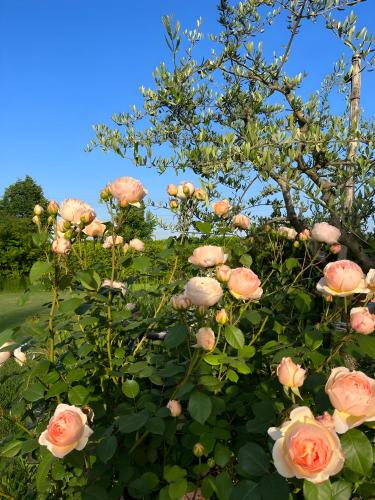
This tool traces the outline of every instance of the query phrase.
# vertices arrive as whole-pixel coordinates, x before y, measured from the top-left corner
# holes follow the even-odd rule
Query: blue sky
[[[105,0],[0,0],[0,163],[1,167],[0,196],[6,186],[28,174],[41,184],[47,197],[59,201],[68,196],[80,197],[98,208],[98,192],[108,181],[122,175],[130,175],[140,179],[149,190],[150,196],[155,200],[165,200],[165,184],[175,180],[174,173],[166,173],[161,177],[153,170],[136,167],[112,153],[104,154],[99,150],[86,154],[83,149],[93,136],[92,127],[94,123],[109,123],[112,112],[127,111],[132,103],[140,104],[139,86],[152,86],[152,71],[163,60],[168,59],[161,19],[162,14],[172,14],[181,21],[182,28],[193,28],[197,18],[203,17],[203,31],[216,31],[216,0]],[[290,69],[296,72],[307,70],[309,74],[306,84],[307,93],[318,88],[320,81],[345,49],[327,32],[318,25],[309,24],[302,29],[299,44],[289,65]],[[363,84],[362,104],[370,118],[375,114],[373,93],[375,73],[365,73]],[[375,2],[371,0],[355,8],[359,19],[358,26],[366,25],[370,31],[375,32]],[[268,37],[264,38],[264,49],[281,51],[287,35],[281,28],[274,28]],[[341,102],[338,96],[336,105],[338,109]]]

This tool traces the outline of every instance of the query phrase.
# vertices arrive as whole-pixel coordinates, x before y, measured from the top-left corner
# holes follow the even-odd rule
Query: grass
[[[37,291],[27,295],[22,292],[0,292],[0,332],[8,328],[12,328],[21,324],[26,321],[29,321],[41,316],[48,314],[48,308],[42,306],[50,300],[50,293],[43,291]]]

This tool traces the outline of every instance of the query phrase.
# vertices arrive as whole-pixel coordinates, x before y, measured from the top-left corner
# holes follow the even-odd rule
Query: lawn
[[[48,309],[42,305],[50,300],[50,293],[43,291],[36,291],[26,295],[24,292],[0,292],[0,332],[7,328],[11,328],[15,326],[19,325],[25,321],[31,320],[42,315],[48,314]]]

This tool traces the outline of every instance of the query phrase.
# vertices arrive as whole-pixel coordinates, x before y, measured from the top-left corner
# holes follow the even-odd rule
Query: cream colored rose
[[[39,444],[46,447],[55,457],[62,458],[75,449],[81,451],[86,445],[90,436],[93,432],[87,424],[87,416],[77,407],[64,404],[59,404],[56,409],[54,415],[50,420],[46,430],[39,436]]]
[[[284,237],[290,240],[294,240],[298,234],[296,230],[293,228],[285,226],[282,226],[277,229],[277,232]]]
[[[363,372],[357,371],[351,371],[345,367],[337,367],[332,370],[331,374],[326,383],[325,390],[335,410],[333,416],[335,423],[336,432],[343,433],[352,428],[360,425],[365,422],[375,420],[375,380],[366,376]]]
[[[221,282],[228,282],[229,279],[232,271],[230,267],[226,265],[221,265],[216,268],[216,275],[217,279]]]
[[[63,237],[59,237],[52,242],[52,252],[57,254],[64,255],[68,255],[71,250],[71,242]]]
[[[167,404],[166,406],[169,410],[172,417],[177,417],[181,415],[182,409],[180,402],[176,400],[170,400]]]
[[[194,185],[191,182],[185,181],[178,185],[177,190],[176,196],[181,200],[185,200],[189,197],[191,197],[194,193],[195,189]]]
[[[317,284],[317,291],[326,295],[346,296],[358,293],[368,293],[369,291],[366,285],[362,269],[355,263],[349,260],[339,260],[328,264],[327,264],[323,270],[324,276]]]
[[[15,359],[16,363],[22,366],[26,363],[27,359],[26,353],[22,351],[20,347],[18,347],[13,351],[13,355]]]
[[[37,204],[38,205],[35,205],[33,210],[34,214],[34,215],[39,216],[44,212],[44,208],[41,205]]]
[[[86,235],[91,237],[96,238],[103,236],[103,235],[106,230],[106,226],[100,220],[96,219],[94,219],[91,223],[84,228],[83,231]]]
[[[366,277],[365,282],[366,280],[366,285],[371,291],[375,291],[375,269],[370,269],[367,274]]]
[[[5,363],[11,356],[12,352],[12,350],[8,350],[10,351],[0,351],[0,367],[2,367]],[[8,341],[1,345],[0,349],[4,349],[9,346],[13,345],[15,343],[12,341]]]
[[[260,288],[261,283],[258,277],[254,272],[247,268],[243,267],[240,268],[232,269],[231,274],[229,280],[227,284],[230,292],[234,297],[238,299],[249,300],[258,300],[262,295],[263,291],[261,287]]]
[[[228,199],[225,199],[212,203],[212,207],[215,214],[216,215],[220,217],[225,217],[229,212],[231,208],[231,207],[230,203]]]
[[[301,479],[306,479],[312,483],[319,484],[342,470],[345,459],[337,434],[331,429],[317,421],[308,407],[298,407],[290,412],[290,419],[283,423],[279,428],[275,427],[268,429],[268,433],[275,441],[272,453],[275,466],[279,474],[287,478],[295,477]]]
[[[197,248],[193,250],[193,255],[188,258],[188,260],[190,263],[200,267],[205,268],[223,264],[226,262],[228,256],[224,252],[222,247],[211,245],[203,246]]]
[[[106,237],[102,246],[103,246],[104,249],[109,249],[113,247],[114,246],[122,246],[123,244],[123,237],[118,235],[113,235]]]
[[[304,382],[306,374],[306,370],[302,369],[300,365],[294,363],[290,357],[283,357],[280,363],[277,368],[277,374],[279,382],[284,386],[294,389],[302,386]]]
[[[63,201],[60,206],[59,211],[60,216],[67,221],[76,224],[80,224],[82,221],[86,224],[90,224],[95,218],[95,213],[92,207],[86,203],[78,199],[74,198],[68,198]]]
[[[176,295],[172,296],[171,301],[172,308],[175,310],[187,310],[191,305],[191,301],[187,296],[183,294],[178,294],[180,295]]]
[[[114,198],[116,198],[122,207],[129,205],[140,206],[140,201],[146,196],[147,192],[140,181],[135,179],[131,177],[121,177],[113,181],[108,184],[107,188]]]
[[[184,295],[189,298],[192,304],[198,306],[211,306],[217,303],[221,298],[223,294],[223,291],[218,281],[212,278],[208,277],[195,277],[190,279],[186,285]]]
[[[215,347],[215,335],[212,329],[208,327],[204,327],[199,329],[196,335],[196,342],[197,340],[196,346],[205,350],[210,351]]]
[[[341,231],[337,228],[325,222],[320,223],[315,223],[312,229],[311,234],[312,239],[316,241],[330,245],[337,243],[341,235]]]
[[[130,247],[137,251],[142,252],[145,250],[145,246],[144,242],[139,239],[135,238],[129,241],[129,247]]]
[[[232,226],[243,230],[247,230],[250,226],[250,219],[246,215],[240,214],[236,214],[232,219]]]

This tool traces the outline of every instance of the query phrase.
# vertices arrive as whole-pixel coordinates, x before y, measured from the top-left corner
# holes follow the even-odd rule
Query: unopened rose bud
[[[58,212],[59,207],[56,201],[52,200],[48,203],[47,210],[48,214],[52,215],[56,215]]]
[[[214,458],[210,457],[207,461],[207,464],[209,468],[211,468],[215,467],[216,463]]]
[[[173,210],[178,208],[179,206],[179,204],[177,200],[173,199],[172,198],[169,202],[170,208],[173,209]]]
[[[34,217],[33,215],[32,221],[33,223],[38,225],[40,223],[40,219],[36,214]]]
[[[332,302],[333,300],[333,296],[329,294],[330,295],[325,295],[324,298],[326,302]]]
[[[208,327],[204,327],[199,329],[196,335],[196,342],[197,340],[196,347],[197,347],[201,348],[207,351],[210,351],[214,349],[215,345],[215,335],[212,329]]]
[[[171,196],[176,196],[178,191],[178,190],[177,186],[173,184],[169,184],[167,188],[167,193]]]
[[[306,241],[310,239],[311,237],[310,230],[306,228],[303,231],[298,234],[298,237],[300,241]]]
[[[105,187],[100,193],[100,197],[103,201],[107,201],[111,198],[111,194],[108,188],[109,187]]]
[[[290,357],[283,357],[280,363],[277,368],[277,374],[279,381],[282,385],[290,388],[295,389],[302,386],[304,382],[306,374],[306,370],[302,369],[300,365],[294,363]]]
[[[295,248],[299,248],[300,246],[300,242],[298,241],[294,241],[293,245]]]
[[[342,247],[341,244],[337,243],[335,243],[330,246],[330,252],[333,254],[337,254],[341,251]]]
[[[129,251],[130,247],[131,246],[127,243],[126,242],[123,246],[123,252],[126,253]]]
[[[178,310],[178,311],[187,309],[191,306],[191,302],[189,298],[182,294],[178,295],[176,295],[171,298],[171,305],[174,310]]]
[[[228,321],[229,318],[225,309],[220,309],[222,310],[218,311],[215,317],[216,322],[221,325],[225,325]]]
[[[70,229],[71,227],[71,223],[68,221],[64,221],[63,226],[63,230],[66,231]]]
[[[74,231],[70,229],[71,230],[69,230],[65,232],[64,233],[64,238],[67,240],[71,240],[74,236]]]
[[[40,216],[44,211],[44,209],[41,205],[37,204],[36,206],[35,204],[33,211],[36,216]]]
[[[48,225],[53,225],[55,221],[55,217],[53,216],[49,216],[47,220]]]
[[[176,417],[180,416],[182,411],[181,404],[176,400],[170,400],[166,406],[169,410],[172,417]]]
[[[193,454],[197,457],[202,457],[204,454],[205,450],[204,445],[198,442],[193,447]]]
[[[201,188],[199,188],[194,191],[194,196],[198,201],[202,201],[206,199],[207,195],[207,193]]]
[[[216,268],[216,276],[219,281],[225,283],[223,282],[227,282],[230,278],[231,274],[231,269],[229,266],[225,265],[221,265]]]

